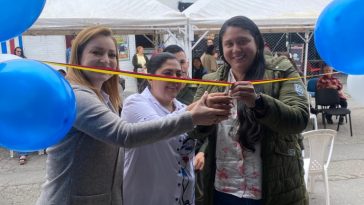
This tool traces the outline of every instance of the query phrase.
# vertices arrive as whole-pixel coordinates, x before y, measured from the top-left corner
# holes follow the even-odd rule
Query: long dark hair
[[[26,57],[24,54],[23,48],[21,47],[15,47],[14,52],[13,50],[14,54],[15,56],[16,54],[16,52],[19,48],[21,52],[21,53],[19,57],[23,58],[27,58]]]
[[[155,74],[162,66],[167,60],[176,59],[175,55],[172,54],[168,52],[163,52],[151,58],[147,65],[146,64],[147,70],[147,72],[151,74]]]
[[[204,69],[204,68],[201,61],[200,57],[194,57],[192,60],[192,68],[195,69]],[[200,67],[198,68],[194,66],[194,61],[197,60],[200,62]]]
[[[265,69],[264,46],[264,41],[262,36],[257,26],[253,21],[248,18],[244,16],[236,16],[229,19],[223,24],[221,29],[219,33],[219,49],[220,54],[228,69],[231,69],[231,67],[224,57],[223,46],[222,40],[225,33],[228,27],[235,27],[240,28],[249,32],[253,36],[255,43],[257,47],[257,53],[255,58],[252,64],[248,70],[245,76],[245,80],[252,80],[263,79]],[[255,150],[255,144],[260,141],[261,141],[262,137],[261,135],[262,129],[261,125],[257,122],[255,118],[252,110],[248,108],[240,101],[238,101],[238,113],[239,127],[237,133],[239,137],[239,143],[243,149],[247,149],[254,152]],[[261,87],[257,86],[256,85],[255,89],[260,91]]]

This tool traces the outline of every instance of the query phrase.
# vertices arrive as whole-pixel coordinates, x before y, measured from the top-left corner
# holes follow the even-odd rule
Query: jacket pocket
[[[302,158],[302,155],[300,146],[298,142],[298,140],[292,140],[284,139],[282,140],[278,140],[275,144],[274,150],[275,154],[276,154],[289,157]]]
[[[81,196],[75,195],[71,196],[71,205],[104,205],[111,204],[111,194],[96,194],[98,195],[93,195]]]
[[[302,181],[303,179],[304,174],[303,163],[302,152],[300,148],[300,146],[297,141],[291,141],[283,140],[280,145],[276,145],[275,150],[275,154],[277,158],[278,159],[276,160],[281,162],[280,166],[282,166],[281,170],[285,176],[286,177],[290,178],[291,177],[296,178],[297,181]]]

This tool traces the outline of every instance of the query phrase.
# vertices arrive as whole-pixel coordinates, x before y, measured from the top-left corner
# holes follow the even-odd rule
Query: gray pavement
[[[349,125],[347,124],[342,125],[335,140],[332,159],[328,171],[329,177],[330,199],[332,205],[359,205],[364,204],[364,106],[348,98],[349,107],[352,111],[352,119],[354,136],[350,138]],[[17,158],[10,158],[9,151],[0,148],[0,205],[34,205],[40,193],[41,184],[44,182],[45,170],[45,165],[46,155],[39,156],[35,153],[29,156],[27,164],[20,166]],[[315,205],[325,205],[324,188],[322,179],[316,181],[314,193],[310,193],[310,204]],[[321,121],[321,116],[318,117],[319,128],[323,128]],[[336,129],[336,125],[328,125],[328,129]],[[309,125],[307,130],[313,126]]]

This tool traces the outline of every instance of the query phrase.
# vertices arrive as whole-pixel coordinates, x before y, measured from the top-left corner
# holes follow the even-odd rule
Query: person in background
[[[134,72],[143,73],[147,73],[146,68],[146,64],[147,64],[149,60],[147,56],[144,53],[144,49],[142,46],[138,46],[136,49],[137,52],[136,53],[133,57],[132,59],[132,63],[134,67]],[[138,92],[141,92],[145,83],[146,82],[143,82],[146,80],[138,78],[137,81],[137,86]]]
[[[317,85],[317,89],[329,88],[332,89],[338,90],[339,97],[340,101],[339,103],[342,108],[347,108],[348,104],[347,102],[347,98],[344,93],[343,90],[343,86],[340,80],[337,78],[333,76],[333,69],[329,65],[325,64],[324,63],[323,70],[324,75],[318,80]],[[333,124],[332,116],[326,114],[326,119],[328,123],[329,124]],[[339,116],[339,124],[343,124],[343,120],[344,120],[343,116]],[[333,105],[329,108],[334,108],[335,106]]]
[[[71,54],[71,50],[73,41],[75,39],[72,39],[70,43],[71,45],[71,46],[66,49],[66,63],[69,63]]]
[[[18,56],[22,58],[26,58],[26,55],[25,57],[24,52],[22,48],[20,47],[16,47],[14,50],[14,55]]]
[[[160,46],[157,46],[153,52],[151,57],[153,57],[163,52],[164,48],[164,46],[162,45],[158,45]]]
[[[273,56],[272,50],[271,49],[268,43],[264,40],[264,55]]]
[[[207,70],[203,67],[201,60],[199,57],[194,57],[192,63],[192,78],[197,79],[202,79],[203,75],[207,74]]]
[[[138,46],[136,49],[137,51],[135,55],[133,56],[132,63],[134,67],[134,72],[146,72],[146,64],[147,64],[149,60],[147,56],[144,53],[144,48],[142,46]]]
[[[124,150],[119,147],[126,147],[130,148],[144,145],[177,136],[193,129],[195,125],[210,125],[225,119],[228,114],[227,110],[208,108],[205,104],[207,93],[202,100],[177,115],[147,122],[130,124],[121,119],[118,113],[121,108],[121,100],[118,90],[119,76],[80,70],[70,69],[67,74],[67,79],[71,84],[76,98],[77,108],[75,121],[72,128],[61,142],[47,149],[47,155],[46,180],[42,187],[41,194],[36,204],[41,205],[47,204],[68,205],[101,205],[122,204],[122,186],[124,158]],[[119,70],[117,44],[110,29],[99,26],[94,26],[82,30],[75,39],[72,48],[70,64],[94,67],[99,66]]]
[[[216,71],[218,67],[215,55],[216,55],[215,45],[209,45],[204,53],[201,57],[201,61],[203,66],[208,70],[208,73],[211,73]]]
[[[174,54],[180,64],[181,68],[182,76],[180,77],[186,78],[190,78],[189,73],[189,64],[188,60],[184,51],[180,46],[176,45],[168,45],[164,50],[164,52],[168,52]],[[192,103],[193,102],[194,92],[188,85],[183,84],[182,89],[178,94],[176,98],[179,101],[186,105],[188,105]]]
[[[18,153],[19,157],[19,164],[22,165],[26,164],[27,160],[27,157],[29,153],[27,152],[20,152]],[[16,47],[14,50],[14,55],[18,56],[22,58],[26,58],[26,55],[25,57],[24,52],[22,48],[20,47]]]
[[[58,70],[58,71],[61,75],[65,77],[67,73],[66,72],[65,70],[61,69]]]
[[[207,205],[293,205],[305,205],[309,203],[303,176],[304,171],[302,154],[299,144],[300,133],[306,128],[309,119],[307,95],[302,80],[298,79],[271,84],[253,85],[250,81],[255,80],[282,78],[296,78],[300,76],[289,60],[285,56],[264,58],[264,42],[261,34],[256,24],[248,18],[243,16],[235,16],[224,23],[219,33],[219,42],[220,54],[225,64],[213,73],[205,75],[203,79],[217,81],[226,81],[234,84],[229,88],[207,85],[200,85],[195,96],[196,101],[206,91],[212,94],[225,93],[230,93],[234,103],[231,116],[217,125],[200,127],[195,128],[198,135],[208,138],[208,144],[205,149],[205,166],[203,170],[204,191],[202,204]],[[214,107],[214,103],[207,100],[209,106]]]

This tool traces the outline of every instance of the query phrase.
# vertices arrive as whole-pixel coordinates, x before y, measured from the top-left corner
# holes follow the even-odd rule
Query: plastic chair
[[[317,118],[315,114],[310,113],[310,117],[309,115],[310,119],[311,121],[312,119],[313,129],[315,130],[319,129],[318,128]]]
[[[315,100],[316,98],[316,107],[322,114],[322,119],[324,126],[324,128],[326,128],[326,124],[325,119],[326,114],[330,115],[339,116],[345,116],[346,121],[347,123],[347,116],[349,117],[350,133],[352,137],[353,135],[352,129],[351,114],[351,110],[347,108],[344,108],[338,107],[340,100],[338,92],[336,89],[324,88],[317,90]],[[340,124],[338,121],[337,126],[337,131],[339,131],[339,128]],[[328,108],[333,105],[335,106],[335,108]],[[321,106],[321,109],[318,109],[318,106]]]
[[[326,205],[330,204],[329,194],[329,190],[328,177],[327,171],[331,157],[334,143],[334,139],[337,134],[337,131],[329,129],[318,129],[320,130],[315,130],[302,133],[305,140],[308,140],[310,157],[309,169],[308,174],[309,188],[308,190],[313,192],[314,182],[315,184],[315,179],[318,175],[322,175],[324,179],[325,187]]]
[[[311,115],[309,117],[312,122],[313,126],[313,129],[316,130],[318,129],[317,117],[316,114],[314,114],[310,112],[309,114]],[[309,110],[311,110],[311,95],[308,95],[309,106]]]

